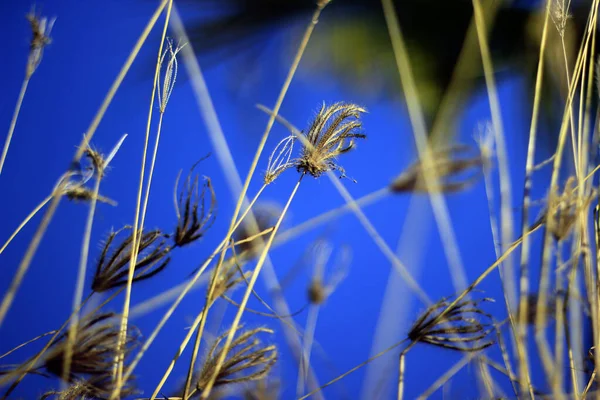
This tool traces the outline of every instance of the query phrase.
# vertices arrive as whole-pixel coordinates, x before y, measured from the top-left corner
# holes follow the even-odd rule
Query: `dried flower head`
[[[577,192],[575,177],[570,177],[566,183],[563,192],[552,199],[548,205],[546,212],[546,225],[557,241],[565,239],[568,235],[576,220],[585,209],[589,207],[593,199],[593,194],[582,198]]]
[[[34,73],[41,62],[44,48],[52,42],[50,36],[55,20],[55,19],[49,19],[46,17],[42,17],[36,14],[34,9],[26,16],[30,24],[32,32],[32,36],[26,70],[26,79],[29,79]]]
[[[490,333],[493,328],[489,322],[480,322],[481,317],[491,321],[491,316],[480,309],[479,304],[484,301],[494,301],[488,298],[476,300],[463,300],[458,302],[453,306],[440,318],[441,314],[452,304],[444,298],[428,308],[413,325],[408,334],[409,339],[415,342],[427,343],[444,348],[462,351],[479,351],[493,344],[493,340],[481,341]]]
[[[480,153],[476,152],[473,148],[463,145],[455,145],[445,149],[437,150],[432,152],[431,157],[431,161],[432,175],[436,176],[439,181],[439,188],[441,192],[448,193],[460,191],[474,183],[478,178],[484,161]],[[425,181],[424,166],[421,161],[417,161],[393,181],[390,186],[391,191],[397,193],[404,193],[408,192],[417,193],[424,193],[429,191]]]
[[[117,235],[127,229],[132,230],[129,225],[115,232],[111,232],[105,243],[100,257],[97,263],[96,269],[92,284],[92,290],[99,293],[127,284],[129,265],[133,249],[133,230],[117,247],[111,248]],[[142,234],[138,239],[138,256],[134,271],[133,282],[144,280],[154,276],[165,268],[171,260],[167,255],[172,249],[165,245],[167,236],[159,230],[154,230]]]
[[[84,317],[78,326],[72,350],[72,359],[68,379],[68,383],[84,382],[95,397],[104,398],[112,393],[113,388],[112,371],[117,357],[120,327],[109,322],[116,316],[109,313]],[[44,363],[45,370],[58,377],[63,377],[64,356],[67,346],[68,334],[64,333],[50,349]],[[136,338],[133,334],[134,330],[130,328],[123,348],[127,357],[132,350],[136,342]],[[122,394],[131,394],[135,391],[131,382],[127,382],[121,391]]]
[[[164,75],[164,79],[161,88],[160,79],[160,75],[159,73],[158,92],[158,97],[159,109],[161,113],[165,112],[168,101],[172,93],[177,76],[178,70],[178,66],[177,55],[185,45],[179,45],[173,49],[173,44],[172,40],[168,39],[166,40],[167,47],[160,59],[160,65],[161,71],[165,59],[168,58]]]
[[[266,172],[263,180],[265,185],[272,183],[282,172],[291,167],[295,166],[294,160],[290,161],[293,150],[294,141],[297,140],[293,134],[280,141],[273,151],[269,158]]]
[[[363,139],[367,136],[360,132],[361,125],[360,116],[367,110],[354,104],[344,103],[336,103],[328,107],[324,104],[318,113],[305,136],[307,141],[303,147],[301,156],[295,163],[299,172],[311,174],[315,178],[330,170],[338,170],[344,178],[344,169],[336,163],[338,156],[351,150],[354,146],[354,139]]]
[[[178,220],[177,226],[173,237],[175,246],[182,247],[191,243],[203,237],[207,230],[211,227],[215,220],[216,216],[216,197],[209,177],[205,177],[201,192],[199,192],[199,178],[196,174],[192,179],[192,172],[198,162],[190,169],[190,173],[187,177],[184,186],[179,193],[178,201],[175,198],[175,207]],[[207,211],[205,205],[207,191],[210,192],[210,205]],[[180,178],[180,174],[176,180],[174,193],[176,193]]]
[[[560,36],[564,37],[568,20],[572,17],[569,13],[569,9],[571,0],[553,0],[552,3],[550,16]]]
[[[272,330],[265,328],[257,328],[240,333],[233,341],[231,347],[219,372],[214,384],[215,389],[227,385],[244,382],[248,382],[260,380],[266,377],[278,358],[278,353],[275,345],[262,345],[256,336],[260,333],[266,333],[273,334]],[[209,351],[196,381],[196,389],[201,392],[206,386],[211,378],[223,348],[219,348],[220,344],[224,340],[228,333],[228,331],[215,340]],[[239,326],[236,330],[242,329]]]

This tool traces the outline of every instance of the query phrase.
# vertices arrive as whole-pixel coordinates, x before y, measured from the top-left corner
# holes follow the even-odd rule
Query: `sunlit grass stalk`
[[[69,327],[68,335],[65,350],[65,355],[63,363],[63,374],[62,379],[67,383],[70,372],[73,347],[75,341],[79,323],[79,313],[76,311],[81,308],[88,258],[93,222],[95,214],[100,185],[103,173],[101,170],[96,170],[96,177],[93,189],[93,196],[90,202],[88,214],[84,232],[80,256],[80,260],[75,291],[73,301],[73,305],[72,309],[73,315],[71,323]]]
[[[519,301],[516,345],[519,363],[519,381],[521,393],[529,392],[530,397],[533,398],[529,373],[529,361],[526,347],[527,339],[527,316],[529,285],[529,260],[530,244],[529,239],[525,234],[529,228],[529,213],[531,198],[532,177],[535,165],[535,152],[537,141],[537,131],[541,98],[545,56],[548,34],[548,29],[552,0],[547,0],[545,15],[539,54],[534,94],[532,115],[529,133],[529,138],[526,163],[522,212],[521,234],[523,239],[519,272]]]
[[[571,107],[577,86],[584,67],[583,56],[590,43],[591,35],[591,23],[596,20],[598,0],[594,0],[584,39],[577,58],[562,120],[557,149],[555,154],[548,198],[548,205],[556,204],[555,200],[557,196],[558,186],[558,180],[561,168],[568,127],[568,114]],[[541,327],[546,326],[547,318],[547,304],[549,288],[550,262],[551,263],[553,250],[551,233],[554,222],[552,218],[549,218],[548,227],[545,232],[543,242],[542,263],[540,275],[540,281],[536,311],[536,326]],[[537,346],[547,377],[551,374],[547,372],[552,370],[552,362],[548,342],[543,329],[538,329],[535,336]]]
[[[224,345],[223,350],[217,362],[211,379],[206,386],[201,396],[202,399],[207,399],[212,389],[213,384],[224,361],[229,348],[230,348],[235,332],[240,322],[252,290],[255,284],[277,232],[301,183],[304,174],[302,174],[293,189],[272,232],[263,249],[252,274],[248,287],[241,301],[240,306],[232,324]]]
[[[72,165],[76,165],[80,160],[85,150],[84,145],[90,142],[98,126],[122,82],[138,54],[141,48],[155,24],[157,20],[168,0],[163,0],[159,5],[141,34],[111,87],[105,97],[102,104],[97,112],[88,129],[73,159]],[[49,205],[20,263],[7,292],[4,296],[0,305],[0,327],[12,303],[45,233],[57,209],[61,199],[62,195],[54,195]],[[55,193],[61,194],[65,187],[66,182],[62,181]]]
[[[173,4],[173,0],[168,0],[168,4],[165,17],[165,21],[160,42],[157,58],[147,121],[141,168],[136,205],[133,227],[133,236],[131,257],[129,267],[128,276],[123,309],[121,320],[120,335],[118,343],[119,347],[116,374],[116,384],[111,398],[118,398],[122,384],[128,380],[122,380],[125,348],[125,343],[127,332],[127,326],[131,297],[131,291],[138,253],[139,238],[141,237],[143,230],[144,215],[142,214],[140,222],[140,210],[142,191],[145,171],[145,167],[152,117],[156,94],[160,90],[158,86],[163,48],[165,42],[167,29]],[[160,136],[160,129],[162,125],[162,117],[164,110],[161,106],[161,115],[152,165],[154,165],[157,150]],[[151,181],[151,174],[148,181],[145,203],[144,204],[144,213],[148,199]]]

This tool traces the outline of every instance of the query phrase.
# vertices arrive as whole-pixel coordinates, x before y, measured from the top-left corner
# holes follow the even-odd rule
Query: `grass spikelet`
[[[266,377],[277,360],[278,352],[275,345],[262,345],[256,336],[260,333],[266,333],[273,334],[272,330],[265,328],[257,328],[242,332],[233,340],[224,362],[214,382],[214,387],[217,388],[232,384],[262,380]],[[196,390],[202,391],[211,379],[215,367],[223,349],[218,347],[228,334],[227,332],[217,338],[208,353],[196,382]],[[237,332],[243,327],[239,326]]]
[[[290,161],[291,155],[292,155],[295,136],[292,134],[279,142],[270,156],[268,162],[267,170],[264,176],[263,181],[265,185],[272,183],[280,174],[289,168],[294,166],[294,160]]]
[[[482,341],[494,328],[487,322],[480,321],[480,319],[491,320],[491,316],[478,308],[481,302],[494,301],[488,298],[476,300],[462,300],[454,305],[439,319],[440,314],[451,304],[445,297],[431,306],[420,316],[410,329],[408,336],[413,343],[419,342],[426,343],[448,349],[470,352],[484,349],[494,344],[493,340]]]
[[[210,178],[205,177],[205,182],[200,193],[199,190],[199,178],[197,174],[192,179],[191,172],[186,179],[184,186],[179,193],[178,201],[175,203],[178,220],[177,226],[173,238],[175,247],[183,247],[203,237],[208,229],[212,226],[216,217],[216,198]],[[210,192],[210,204],[208,210],[206,208],[206,200],[207,192]],[[178,176],[175,187],[177,188],[179,180]]]
[[[362,124],[360,120],[361,113],[366,113],[366,109],[352,103],[336,103],[327,107],[324,103],[305,135],[308,143],[304,145],[300,158],[296,162],[297,170],[317,178],[329,170],[336,170],[340,172],[342,177],[345,177],[345,170],[336,162],[338,156],[351,150],[354,146],[354,139],[363,139],[367,136],[360,131]]]
[[[112,248],[113,243],[117,235],[125,229],[132,229],[127,226],[117,231],[110,233],[105,243],[100,257],[97,263],[92,285],[92,291],[99,293],[121,286],[126,286],[129,262],[133,248],[133,232],[128,236],[116,247]],[[133,283],[152,277],[164,269],[171,260],[167,255],[172,249],[165,244],[167,236],[159,230],[152,230],[141,235],[139,246],[139,256],[134,267],[135,272]]]
[[[37,69],[42,60],[44,48],[52,42],[50,36],[55,20],[56,19],[49,19],[46,17],[42,17],[36,14],[34,9],[26,16],[30,24],[32,32],[32,38],[30,44],[30,51],[27,64],[26,73],[26,79],[29,79]]]
[[[463,190],[473,184],[479,177],[484,160],[482,155],[469,146],[463,145],[453,145],[448,148],[434,151],[432,155],[432,165],[433,173],[439,180],[439,184],[440,190],[444,193],[451,193]],[[425,183],[424,176],[423,165],[421,161],[417,161],[396,178],[390,185],[390,191],[397,193],[427,193],[429,190]]]
[[[104,314],[88,316],[82,320],[77,330],[74,343],[68,379],[69,383],[79,382],[83,379],[95,397],[105,398],[113,391],[112,370],[115,363],[119,333],[118,327],[108,322],[116,316],[110,312]],[[63,374],[64,357],[67,343],[67,334],[65,333],[58,338],[56,343],[52,346],[44,362],[45,370],[52,374],[62,378]],[[130,329],[124,348],[127,355],[131,351],[136,340]],[[122,390],[122,394],[131,394],[135,391],[131,382],[126,382]]]

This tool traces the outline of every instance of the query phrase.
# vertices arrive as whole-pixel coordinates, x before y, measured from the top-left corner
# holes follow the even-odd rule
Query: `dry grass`
[[[347,177],[342,163],[357,141],[376,134],[362,121],[367,109],[351,102],[323,103],[303,132],[278,114],[318,21],[330,1],[317,1],[273,109],[260,106],[270,116],[242,184],[197,60],[194,56],[173,1],[163,0],[155,11],[86,132],[69,169],[61,175],[51,193],[24,220],[0,249],[0,255],[28,222],[47,205],[46,211],[0,304],[0,328],[5,319],[61,198],[84,202],[88,208],[71,314],[59,329],[23,342],[13,349],[2,349],[0,359],[25,352],[35,343],[45,341],[43,349],[15,364],[0,367],[0,386],[7,385],[6,399],[33,374],[54,378],[41,398],[74,399],[82,398],[121,399],[152,388],[137,387],[134,372],[176,310],[202,276],[210,282],[183,341],[164,351],[174,354],[149,399],[158,399],[194,335],[181,389],[168,399],[211,399],[231,395],[268,400],[281,397],[280,388],[292,385],[285,377],[275,378],[276,362],[290,362],[297,366],[296,398],[322,397],[321,391],[391,351],[398,355],[396,368],[382,372],[382,380],[396,382],[398,400],[413,382],[406,380],[407,354],[419,345],[464,354],[439,377],[427,376],[428,386],[419,398],[429,398],[469,364],[475,365],[482,397],[551,398],[591,398],[599,387],[600,343],[600,230],[596,164],[599,139],[597,102],[595,53],[598,0],[591,2],[587,27],[582,38],[570,38],[570,1],[548,0],[543,15],[521,211],[513,202],[513,186],[495,69],[487,33],[497,10],[478,0],[473,0],[472,22],[455,78],[463,78],[465,62],[481,64],[491,116],[486,137],[482,136],[479,149],[456,143],[441,144],[429,135],[411,57],[392,0],[381,3],[419,157],[397,176],[391,171],[369,171],[388,175],[390,185],[355,200],[340,178]],[[343,253],[342,267],[326,278],[325,268],[334,250],[326,239],[313,240],[312,274],[306,288],[308,308],[304,330],[295,318],[305,310],[291,313],[269,255],[275,248],[351,210],[375,245],[407,285],[405,296],[413,296],[424,305],[422,312],[395,344],[321,385],[322,372],[311,367],[312,354],[319,351],[319,314],[348,272],[349,252]],[[119,204],[99,191],[102,180],[124,137],[107,157],[91,147],[90,141],[142,45],[161,16],[165,18],[156,61],[132,225],[110,232],[102,244],[88,291],[84,286],[97,203]],[[145,227],[162,130],[169,99],[176,94],[179,57],[183,59],[227,185],[236,196],[235,210],[226,215],[228,230],[220,233],[210,229],[216,220],[218,191],[210,178],[197,174],[198,161],[181,183],[178,175],[173,193],[176,218],[171,226],[151,229]],[[451,298],[431,297],[393,250],[362,208],[383,199],[427,194],[441,239],[443,252],[457,294]],[[446,196],[473,187],[485,175],[496,258],[472,280],[468,278],[454,228],[463,221],[452,220]],[[166,287],[157,283],[157,297],[165,296],[170,306],[139,346],[130,321],[133,302],[132,294],[142,281],[151,286],[180,252],[210,235],[222,235],[202,263],[170,298]],[[550,21],[559,33],[563,71],[549,71],[564,76],[564,106],[557,146],[551,159],[551,178],[546,182],[537,179],[536,152],[539,115]],[[305,175],[320,179],[326,174],[346,204],[280,233]],[[25,76],[0,162],[2,171],[23,98],[50,39],[53,20],[31,13],[28,17],[33,32]],[[294,360],[283,360],[280,344],[263,344],[258,337],[276,332],[272,327],[242,329],[247,311],[280,324]],[[282,208],[260,209],[261,200],[277,180],[295,170],[299,176]],[[210,345],[207,321],[222,300],[237,307],[230,325]],[[502,316],[483,310],[492,299],[478,296],[480,284],[498,270],[502,292]],[[542,213],[531,222],[531,189],[534,182],[547,190]],[[290,131],[266,158],[263,153],[276,119]],[[246,198],[258,166],[266,165],[261,186],[251,199]],[[259,276],[267,275],[271,298],[262,297],[256,285]],[[89,300],[108,293],[112,295],[91,312],[83,310]],[[584,319],[591,328],[593,341],[590,349],[584,347]],[[566,40],[576,40],[582,44],[573,62]],[[540,359],[544,380],[532,373],[535,359]],[[541,245],[541,261],[531,256],[532,243]],[[269,313],[247,307],[253,296]],[[172,22],[179,45],[165,35]],[[514,219],[521,217],[521,234],[515,240]],[[153,149],[149,152],[152,123],[157,123]],[[118,317],[105,309],[110,305],[124,310]],[[494,207],[495,181],[499,195],[499,214]],[[437,135],[445,117],[432,124]],[[114,304],[120,292],[125,292],[123,304]],[[242,287],[240,300],[231,292]],[[460,83],[454,82],[448,87],[458,91]],[[518,269],[512,260],[520,253]],[[60,379],[61,390],[51,390]],[[374,395],[380,389],[368,386]]]

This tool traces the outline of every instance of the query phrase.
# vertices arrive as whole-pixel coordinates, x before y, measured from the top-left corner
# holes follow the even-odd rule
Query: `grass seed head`
[[[175,247],[182,247],[202,238],[215,221],[216,215],[216,198],[210,178],[205,177],[201,193],[199,190],[199,178],[198,174],[192,177],[191,172],[186,179],[184,186],[180,191],[176,205],[176,211],[178,219],[177,225],[173,237]],[[207,193],[210,193],[210,204],[207,210],[206,203]],[[178,177],[176,184],[177,189],[179,179]]]
[[[345,178],[345,171],[337,162],[337,157],[351,150],[354,146],[354,139],[363,139],[367,136],[361,132],[362,124],[360,120],[361,114],[367,111],[363,108],[355,104],[345,103],[336,103],[330,106],[324,104],[316,116],[305,136],[308,143],[304,143],[300,158],[295,162],[298,171],[309,174],[316,178],[330,170],[338,170]]]
[[[112,312],[84,317],[78,326],[72,350],[72,359],[69,373],[68,382],[79,384],[84,383],[95,398],[105,398],[111,394],[113,387],[112,371],[117,358],[120,327],[109,322],[116,316]],[[68,338],[68,333],[64,333],[50,349],[44,363],[45,369],[50,373],[59,377],[63,376],[64,357],[66,350]],[[135,330],[130,328],[123,348],[126,356],[131,352],[136,343]],[[123,395],[132,394],[134,390],[132,381],[125,383],[121,392]]]
[[[491,316],[480,309],[479,304],[484,301],[493,301],[488,298],[476,300],[462,300],[451,307],[443,317],[439,317],[451,304],[446,297],[427,309],[415,322],[408,334],[410,340],[429,344],[448,349],[470,352],[482,350],[493,344],[493,340],[484,340],[494,327],[490,327]]]
[[[218,389],[232,384],[256,381],[263,379],[267,376],[278,357],[278,352],[275,345],[263,345],[256,336],[260,333],[266,333],[273,334],[272,330],[265,328],[256,328],[252,330],[240,332],[233,341],[229,351],[214,383],[214,388]],[[217,338],[209,351],[196,381],[196,387],[198,391],[203,391],[212,376],[218,360],[223,349],[220,345],[229,333],[227,332]],[[241,327],[236,328],[238,332]]]
[[[100,293],[127,284],[129,265],[133,249],[133,230],[127,226],[116,232],[111,232],[104,244],[101,255],[97,263],[92,285],[92,291]],[[150,278],[164,269],[171,260],[167,256],[171,248],[165,245],[167,236],[159,230],[154,230],[142,234],[138,239],[138,256],[134,270],[133,283]],[[131,230],[131,234],[124,238],[119,245],[112,246],[118,234],[127,229]]]
[[[445,149],[437,150],[432,152],[431,157],[431,162],[432,174],[438,178],[440,191],[444,193],[450,193],[462,190],[470,186],[479,178],[482,165],[484,161],[480,153],[476,152],[473,148],[463,145],[455,145]],[[421,161],[418,161],[408,168],[391,183],[390,190],[396,193],[427,193],[429,190],[425,182],[424,166]]]

